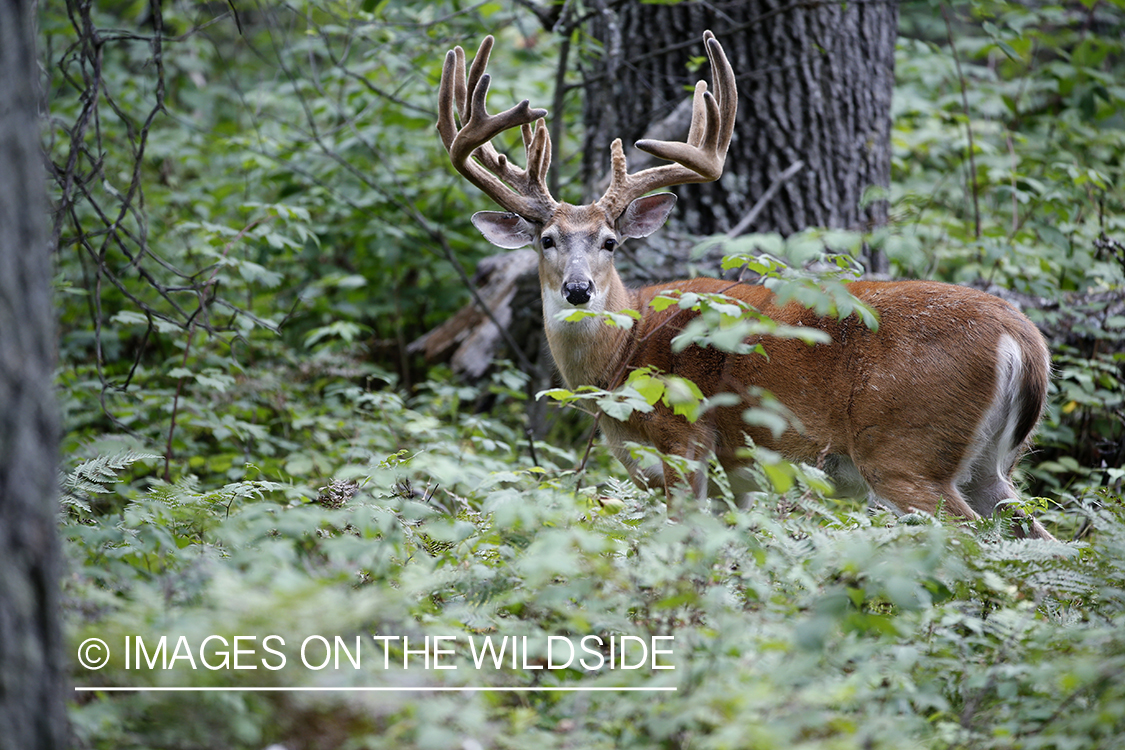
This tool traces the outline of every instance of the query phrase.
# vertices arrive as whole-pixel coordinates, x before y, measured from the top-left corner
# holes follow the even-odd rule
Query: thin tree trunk
[[[67,725],[62,691],[63,671],[58,606],[59,551],[55,531],[57,492],[56,456],[58,427],[52,388],[54,341],[50,296],[51,268],[44,222],[46,207],[38,133],[33,16],[31,0],[0,1],[0,156],[0,748],[49,750],[67,745]]]

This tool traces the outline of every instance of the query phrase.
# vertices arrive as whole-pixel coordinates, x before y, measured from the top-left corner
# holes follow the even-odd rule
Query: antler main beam
[[[636,142],[636,147],[658,157],[675,163],[646,169],[629,175],[621,140],[616,138],[611,145],[612,174],[610,186],[597,202],[612,216],[619,216],[632,201],[650,191],[679,184],[710,182],[721,177],[737,111],[737,93],[734,71],[720,44],[711,31],[705,31],[703,36],[715,85],[714,95],[709,91],[705,81],[696,83],[691,124],[686,142],[643,140]]]
[[[527,219],[542,222],[549,218],[557,204],[546,185],[551,153],[550,139],[543,119],[548,112],[543,109],[532,109],[526,99],[501,113],[489,115],[485,104],[491,77],[484,73],[495,38],[489,35],[482,41],[466,78],[466,62],[464,50],[459,46],[448,52],[445,59],[439,92],[439,116],[437,128],[454,166],[462,175],[505,209]],[[512,163],[492,145],[491,140],[500,133],[516,127],[521,129],[528,167],[523,170]],[[454,105],[462,125],[458,128],[454,113]]]

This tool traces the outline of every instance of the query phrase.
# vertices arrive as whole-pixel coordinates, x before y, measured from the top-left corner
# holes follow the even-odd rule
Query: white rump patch
[[[1020,454],[1022,441],[1016,439],[1016,432],[1021,415],[1023,397],[1021,391],[1024,367],[1023,354],[1015,339],[1006,333],[1001,335],[996,347],[996,386],[990,403],[978,428],[971,447],[956,478],[956,485],[972,508],[981,515],[989,515],[1001,500],[1016,497],[1008,476]]]

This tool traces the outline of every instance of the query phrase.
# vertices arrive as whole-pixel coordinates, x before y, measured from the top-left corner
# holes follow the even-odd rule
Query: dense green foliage
[[[551,100],[556,59],[538,20],[520,4],[363,2],[271,4],[44,3],[41,24],[58,255],[60,390],[66,423],[62,523],[69,569],[64,592],[72,655],[87,638],[102,638],[113,652],[108,667],[72,670],[75,685],[89,687],[668,687],[676,692],[77,692],[71,714],[81,746],[104,748],[299,747],[1114,748],[1125,742],[1125,504],[1122,500],[1125,387],[1120,349],[1125,225],[1125,6],[1121,3],[905,5],[898,51],[891,225],[867,235],[816,229],[788,238],[754,235],[728,245],[729,265],[754,264],[763,248],[796,264],[832,249],[843,267],[864,241],[886,251],[896,275],[993,282],[1043,301],[1028,313],[1047,325],[1069,320],[1070,336],[1052,343],[1057,373],[1038,448],[1022,471],[1042,520],[1068,544],[1005,541],[1004,517],[965,528],[912,517],[897,519],[822,497],[818,471],[762,462],[765,492],[752,509],[689,510],[674,524],[654,498],[631,487],[598,446],[579,472],[587,445],[572,419],[555,416],[548,441],[526,437],[527,377],[503,365],[484,384],[466,385],[406,357],[405,345],[469,300],[459,269],[487,251],[466,220],[483,200],[453,178],[432,123],[443,50],[496,32],[506,49],[492,61],[496,98]],[[548,637],[674,636],[665,669],[540,669]],[[386,668],[375,636],[449,637],[451,670]],[[311,670],[296,658],[300,642],[313,635],[363,642],[363,665]],[[182,635],[196,658],[222,659],[209,636],[255,636],[254,670],[193,668],[175,646]],[[528,637],[528,668],[475,669],[472,649],[485,637]],[[640,372],[614,403],[678,396],[690,410],[692,388]],[[168,671],[125,663],[125,638],[160,639],[180,657]],[[267,634],[285,641],[286,665],[275,670],[260,660]],[[388,646],[391,668],[404,659],[399,641]]]

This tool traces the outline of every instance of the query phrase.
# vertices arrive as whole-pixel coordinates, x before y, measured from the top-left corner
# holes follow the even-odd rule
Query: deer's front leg
[[[678,518],[678,509],[674,507],[676,499],[682,492],[677,492],[677,488],[682,488],[685,484],[690,488],[692,497],[700,503],[706,500],[708,487],[707,460],[714,447],[710,445],[701,445],[697,438],[686,443],[659,445],[658,450],[665,457],[662,462],[665,496],[668,515],[672,518]],[[712,443],[712,439],[705,442]]]

